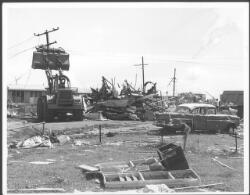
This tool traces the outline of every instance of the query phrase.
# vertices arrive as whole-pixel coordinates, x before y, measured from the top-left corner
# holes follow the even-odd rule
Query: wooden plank
[[[104,186],[107,188],[134,188],[143,187],[148,184],[165,184],[171,188],[176,187],[185,186],[196,185],[200,185],[200,179],[198,175],[191,169],[186,169],[188,170],[180,170],[172,171],[172,175],[170,171],[159,171],[141,172],[119,173],[111,173],[113,174],[101,173],[103,174],[104,182]]]
[[[145,183],[143,181],[138,172],[133,172],[135,173],[124,173],[120,174],[116,173],[110,174],[102,173],[104,180],[103,178],[105,188],[117,189],[118,188],[123,188],[127,189],[132,188],[136,188],[145,187]],[[132,178],[136,178],[136,180],[132,180]]]
[[[105,184],[105,188],[114,189],[129,189],[138,188],[142,188],[146,186],[144,182],[142,181],[128,181],[126,182],[108,182]]]
[[[110,167],[115,166],[126,167],[127,166],[128,168],[128,162],[124,161],[114,161],[116,162],[111,161],[113,162],[109,162],[99,163],[94,166],[97,166],[101,168]]]
[[[170,175],[175,179],[185,179],[186,177],[193,178],[200,180],[200,178],[196,172],[192,169],[187,169],[185,170],[175,170],[169,171],[169,175]]]
[[[94,167],[84,164],[80,165],[77,167],[86,171],[91,172],[99,171],[100,170],[96,167]]]
[[[130,167],[134,167],[135,166],[133,162],[131,161],[129,161],[129,165]]]
[[[222,166],[228,168],[232,170],[236,170],[236,169],[229,166],[225,164],[214,158],[211,159],[216,162]]]
[[[170,174],[172,173],[168,171],[162,171],[142,172],[142,174],[146,184],[165,184],[170,187],[175,187],[189,185],[199,185],[200,183],[200,178],[190,169],[186,169],[188,170],[181,170],[171,171],[175,173]],[[178,177],[175,177],[176,174],[178,174]],[[187,176],[190,176],[190,178],[187,178]]]
[[[224,183],[216,183],[212,184],[203,185],[195,186],[190,186],[178,188],[173,188],[173,190],[180,190],[184,189],[199,188],[210,187],[218,185],[222,185]]]
[[[184,170],[174,170],[169,172],[169,175],[173,177],[174,178],[174,182],[171,183],[173,184],[169,184],[169,187],[176,187],[181,186],[200,185],[201,180],[197,173],[193,170],[191,169],[188,169]]]

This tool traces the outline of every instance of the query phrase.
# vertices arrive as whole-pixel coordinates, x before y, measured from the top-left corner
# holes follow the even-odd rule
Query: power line
[[[20,45],[28,41],[30,41],[28,40],[35,38],[32,36],[28,38],[21,42],[15,44],[8,48],[9,49],[11,49]]]
[[[13,55],[7,58],[10,59],[18,55],[27,51],[35,48],[36,47],[30,47],[32,48],[28,48],[16,53]]]

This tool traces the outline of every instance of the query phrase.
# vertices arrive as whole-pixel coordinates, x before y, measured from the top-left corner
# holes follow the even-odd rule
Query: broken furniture
[[[171,143],[170,144],[164,145],[158,148],[157,152],[159,156],[159,160],[153,157],[145,159],[141,159],[131,160],[127,162],[126,161],[114,162],[107,162],[96,164],[94,168],[87,165],[81,165],[78,167],[87,171],[86,176],[96,177],[100,178],[104,187],[107,188],[119,189],[120,188],[142,188],[149,184],[165,184],[169,187],[173,188],[194,185],[200,185],[200,179],[196,172],[188,167],[188,163],[184,155],[183,151],[181,147]]]
[[[165,168],[167,170],[178,170],[189,169],[189,166],[182,149],[181,147],[171,143],[172,144],[164,145],[157,149],[157,152],[159,156],[159,158],[162,164]]]
[[[116,162],[106,162],[97,164],[96,167],[98,167],[100,171],[100,172],[107,173],[124,172],[129,169],[130,169],[129,163],[128,163],[124,161],[120,161]]]
[[[144,187],[148,184],[165,184],[169,187],[176,187],[190,185],[199,185],[200,183],[200,179],[196,172],[191,169],[187,169],[185,170],[163,171],[146,171],[142,172],[138,171],[139,172],[121,173],[102,173],[103,179],[103,181],[105,188],[139,188]]]
[[[84,164],[78,166],[77,168],[79,168],[85,172],[87,177],[91,177],[92,175],[96,175],[96,173],[103,173],[107,174],[118,173],[126,173],[130,172],[143,171],[164,170],[164,168],[157,159],[153,158],[149,158],[147,159],[143,159],[133,160],[126,162],[127,161],[109,162],[105,162],[94,165],[96,166],[91,166]]]

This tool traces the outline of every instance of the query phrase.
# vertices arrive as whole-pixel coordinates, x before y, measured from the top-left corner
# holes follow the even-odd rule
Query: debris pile
[[[101,102],[96,103],[93,109],[92,108],[92,112],[95,112],[102,111],[104,117],[105,117],[112,120],[139,120],[138,116],[136,114],[136,107],[132,105],[135,101],[132,99],[115,99],[113,100],[108,100]]]
[[[199,94],[195,94],[191,92],[186,92],[188,93],[182,93],[178,94],[177,100],[177,104],[190,103],[195,103],[199,102],[200,103],[204,103],[206,99],[201,95]]]
[[[7,117],[10,117],[17,116],[19,108],[17,104],[13,103],[12,101],[8,99],[7,106]]]
[[[140,159],[127,161],[117,162],[106,162],[97,164],[93,167],[85,164],[78,166],[86,175],[87,179],[91,179],[98,178],[100,182],[105,188],[120,189],[144,188],[148,185],[155,184],[163,184],[168,187],[173,188],[183,186],[188,186],[200,183],[200,179],[196,172],[189,168],[188,164],[181,148],[181,147],[173,144],[169,144],[158,148],[157,152],[159,156],[159,160],[153,157],[145,159]]]
[[[145,88],[151,85],[148,90],[144,93],[140,90],[135,88],[126,80],[125,80],[119,93],[115,86],[115,81],[110,82],[104,77],[102,77],[102,87],[99,89],[95,89],[91,88],[92,92],[90,97],[93,101],[93,106],[87,112],[97,112],[101,111],[104,117],[108,119],[115,120],[153,120],[155,111],[161,112],[165,110],[165,104],[162,99],[157,93],[156,87],[156,83],[153,83],[149,81],[145,83]]]
[[[52,148],[53,146],[51,142],[49,137],[47,136],[34,136],[32,137],[27,139],[23,141],[15,142],[17,141],[12,142],[9,146],[9,148],[27,148],[25,149],[29,148],[42,147],[47,147]]]
[[[36,104],[22,103],[15,103],[12,101],[8,99],[7,106],[7,117],[14,118],[23,118],[27,117],[31,118],[36,116]]]
[[[12,141],[7,147],[12,149],[15,148],[21,148],[26,149],[30,148],[43,147],[53,148],[55,146],[52,144],[58,143],[61,145],[66,144],[64,143],[70,142],[70,137],[66,135],[60,135],[56,136],[53,132],[49,135],[39,135],[33,136],[24,140],[18,141]]]

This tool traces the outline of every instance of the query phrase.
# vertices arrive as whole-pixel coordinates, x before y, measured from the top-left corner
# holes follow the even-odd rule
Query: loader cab
[[[58,89],[70,88],[71,87],[69,78],[68,77],[64,75],[60,75],[59,77],[58,75],[57,83]]]

